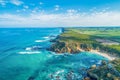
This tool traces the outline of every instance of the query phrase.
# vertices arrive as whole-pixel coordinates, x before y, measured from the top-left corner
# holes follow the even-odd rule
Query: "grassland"
[[[88,34],[89,35],[98,37],[107,39],[115,41],[120,42],[120,28],[115,28],[111,27],[105,28],[104,27],[102,28],[98,27],[100,28],[73,28],[74,31],[84,34]]]
[[[60,41],[65,42],[72,42],[85,43],[90,43],[94,41],[92,39],[91,41],[91,36],[90,36],[87,34],[81,34],[70,29],[66,31],[64,31],[66,32],[62,34],[61,33],[60,38],[61,36]]]
[[[73,31],[83,34],[91,36],[93,36],[94,39],[98,38],[103,39],[109,40],[120,43],[120,28],[112,28],[108,27],[110,28],[82,28],[72,29]],[[120,51],[120,45],[105,45],[110,48],[115,49],[118,51]]]

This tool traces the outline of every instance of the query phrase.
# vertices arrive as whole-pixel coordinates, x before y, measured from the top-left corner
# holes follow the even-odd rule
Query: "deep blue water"
[[[72,71],[72,77],[74,78],[73,80],[79,79],[80,80],[82,79],[82,75],[84,75],[84,70],[81,69],[85,68],[89,68],[91,65],[96,64],[100,64],[98,63],[102,60],[106,60],[106,59],[98,55],[92,54],[88,52],[84,52],[79,54],[73,55],[57,55],[53,52],[47,51],[45,48],[49,47],[52,43],[49,42],[49,40],[54,38],[61,33],[60,30],[62,29],[58,28],[0,28],[0,80],[56,80],[59,76],[60,80],[66,80],[67,74]]]

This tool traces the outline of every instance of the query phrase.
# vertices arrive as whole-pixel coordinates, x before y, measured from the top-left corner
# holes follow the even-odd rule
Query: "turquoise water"
[[[83,69],[84,68],[88,68],[92,65],[95,64],[99,65],[100,61],[103,60],[107,60],[104,57],[89,53],[90,52],[83,52],[79,54],[73,55],[64,55],[66,54],[61,55],[57,55],[53,52],[47,51],[45,48],[49,47],[52,43],[49,42],[49,40],[54,38],[61,33],[60,30],[62,29],[58,28],[1,28],[0,31],[0,80],[57,80],[58,77],[61,80],[65,80],[67,79],[70,72],[73,79],[74,80],[81,80],[83,76],[85,73]]]

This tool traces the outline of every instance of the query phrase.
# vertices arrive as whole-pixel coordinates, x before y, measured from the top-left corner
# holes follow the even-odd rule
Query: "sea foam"
[[[38,54],[42,52],[36,51],[27,52],[29,51],[22,51],[24,52],[19,52],[19,54]]]
[[[35,42],[45,42],[47,40],[35,40]]]
[[[32,50],[31,47],[27,47],[25,50],[29,51]]]
[[[64,70],[58,70],[55,74],[57,75],[64,72]]]
[[[50,37],[48,36],[44,37],[42,38],[48,39]]]

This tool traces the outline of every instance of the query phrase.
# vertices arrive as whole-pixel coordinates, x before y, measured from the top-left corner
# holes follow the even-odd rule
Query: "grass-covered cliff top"
[[[98,44],[103,45],[103,46],[111,49],[116,50],[117,53],[117,50],[120,55],[120,28],[81,28],[83,29],[79,28],[66,28],[64,33],[61,34],[59,38],[60,43],[61,42],[72,43],[89,44]],[[102,41],[100,42],[95,39],[101,39]]]
[[[60,34],[56,40],[61,43],[58,43],[54,44],[51,48],[51,50],[59,53],[69,52],[72,53],[76,52],[76,53],[81,51],[82,49],[88,51],[92,49],[99,50],[103,52],[106,52],[115,56],[120,56],[120,33],[119,35],[120,31],[119,33],[120,28],[106,28],[108,29],[104,28],[65,28],[64,31],[65,29],[64,33]]]
[[[63,33],[58,36],[56,40],[57,42],[54,44],[52,46],[50,50],[58,53],[67,53],[65,52],[72,53],[78,53],[82,51],[82,49],[87,50],[87,51],[93,47],[91,46],[99,43],[97,42],[92,38],[94,37],[87,34],[82,34],[73,30],[74,29],[67,29],[69,28],[65,29],[64,33]]]
[[[89,44],[97,41],[93,40],[91,36],[87,34],[82,34],[71,29],[65,29],[65,32],[60,35],[59,41],[63,42],[67,42],[67,43],[71,42],[76,43],[74,42],[79,43],[89,43]]]
[[[109,28],[105,27],[106,28],[102,27],[104,28],[97,27],[99,28],[95,27],[97,28],[70,28],[74,31],[85,35],[93,36],[94,39],[98,38],[97,39],[99,38],[100,39],[106,40],[106,42],[102,44],[109,44],[104,46],[106,46],[111,47],[109,48],[117,49],[115,50],[120,51],[120,28],[118,27],[113,28],[115,27],[107,27]]]

